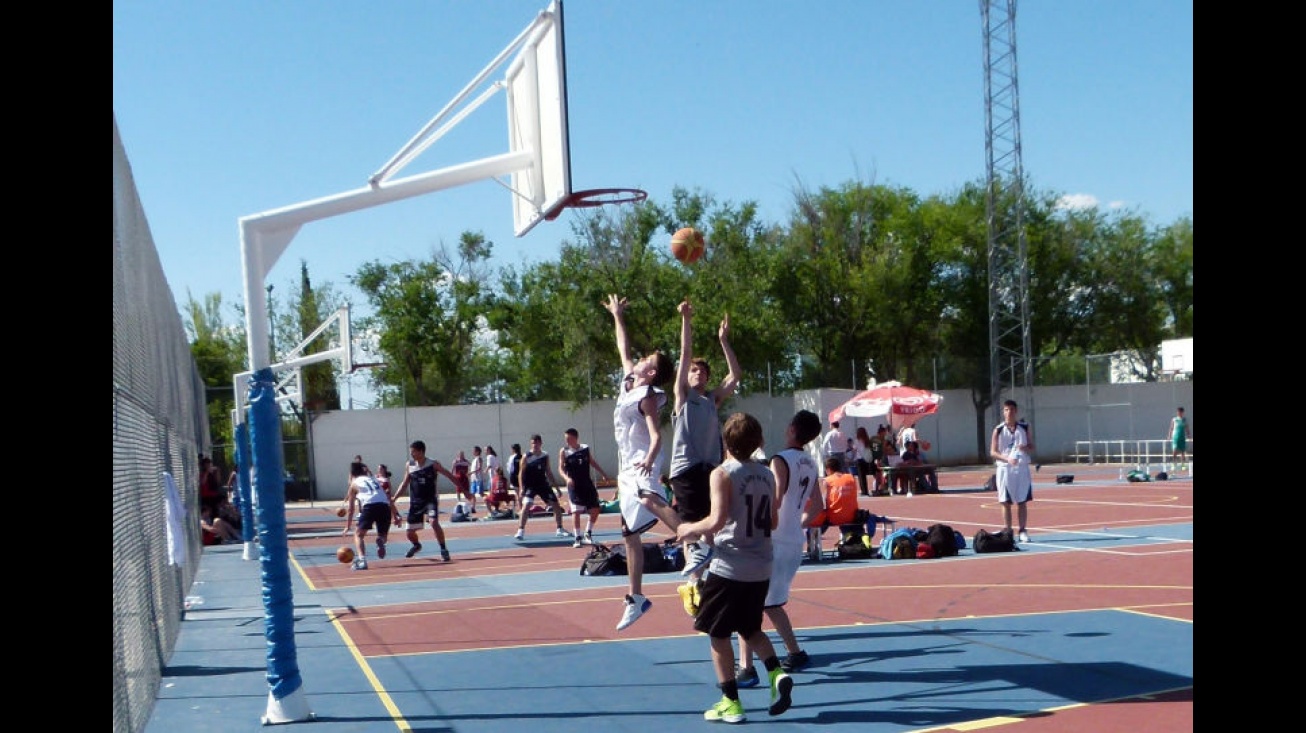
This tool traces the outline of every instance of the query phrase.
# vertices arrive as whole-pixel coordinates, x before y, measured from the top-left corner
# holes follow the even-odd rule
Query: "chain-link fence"
[[[201,544],[196,516],[199,454],[208,441],[203,384],[196,369],[173,298],[157,254],[114,120],[113,150],[113,559],[113,730],[117,733],[136,733],[144,728],[154,707],[163,668],[170,657],[178,635],[185,599],[199,565]],[[186,516],[177,524],[183,534],[184,562],[170,563],[164,473],[171,474],[180,492]]]

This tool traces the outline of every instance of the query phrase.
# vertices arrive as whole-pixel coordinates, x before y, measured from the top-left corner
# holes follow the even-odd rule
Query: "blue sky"
[[[814,190],[855,180],[910,188],[923,196],[948,193],[985,176],[982,41],[979,3],[974,0],[662,0],[658,2],[564,0],[572,188],[639,187],[664,204],[675,186],[701,190],[726,203],[757,202],[763,221],[786,222],[796,186]],[[177,302],[219,291],[229,306],[243,300],[238,218],[358,189],[529,24],[548,0],[190,0],[114,0],[113,110],[162,264]],[[1135,211],[1159,227],[1193,214],[1193,3],[1182,0],[1029,0],[1018,5],[1016,23],[1023,167],[1035,187],[1091,204]],[[508,190],[488,180],[305,225],[267,277],[280,293],[297,287],[301,259],[318,285],[328,281],[364,307],[346,279],[364,262],[425,258],[442,243],[453,247],[463,231],[479,231],[494,243],[495,266],[551,260],[571,233],[569,214],[515,238]],[[508,152],[506,102],[499,93],[406,168],[401,177]]]

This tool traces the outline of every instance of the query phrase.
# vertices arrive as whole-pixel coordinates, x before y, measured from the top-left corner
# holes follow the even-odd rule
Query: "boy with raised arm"
[[[737,389],[741,370],[736,356],[729,343],[729,320],[727,314],[719,324],[718,336],[728,367],[727,375],[715,389],[709,389],[710,367],[706,359],[692,357],[692,322],[693,308],[687,298],[677,306],[681,317],[681,345],[674,391],[672,446],[669,475],[677,512],[682,522],[694,522],[706,517],[710,508],[710,474],[721,462],[722,456],[719,408]],[[686,574],[690,579],[678,589],[687,614],[695,615],[701,580],[701,571]],[[705,535],[702,541],[710,545],[712,538]]]
[[[624,373],[614,408],[614,432],[619,455],[618,496],[628,568],[628,593],[625,597],[623,612],[616,629],[620,631],[630,626],[651,608],[652,602],[641,592],[644,564],[642,535],[660,520],[674,531],[681,523],[676,511],[669,505],[659,484],[662,460],[659,415],[668,398],[661,387],[673,377],[673,363],[666,354],[654,351],[638,360],[632,359],[624,317],[628,299],[611,294],[604,306],[613,316],[616,342]],[[686,572],[696,572],[711,559],[712,549],[704,543],[696,542],[690,545],[686,557]]]

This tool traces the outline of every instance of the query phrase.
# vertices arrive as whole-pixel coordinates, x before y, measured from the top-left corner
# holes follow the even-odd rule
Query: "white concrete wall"
[[[618,464],[612,425],[613,400],[600,400],[576,410],[563,402],[337,411],[316,414],[311,421],[310,438],[317,500],[332,500],[344,497],[349,460],[358,453],[371,465],[386,463],[399,481],[407,458],[407,446],[414,440],[424,440],[429,456],[448,466],[459,449],[469,454],[473,445],[492,445],[505,463],[512,443],[528,448],[530,435],[540,433],[546,451],[556,458],[565,428],[578,428],[582,442],[592,445],[597,462],[613,474]],[[1058,462],[1074,451],[1075,441],[1163,439],[1176,406],[1185,406],[1190,425],[1194,425],[1193,381],[1035,388],[1033,413],[1023,404],[1021,413],[1032,422],[1039,462]],[[987,463],[987,438],[992,425],[990,408],[978,423],[969,390],[946,390],[939,411],[916,424],[921,438],[932,443],[929,459],[944,466]],[[724,414],[740,410],[754,414],[764,425],[767,453],[777,452],[783,444],[785,428],[796,409],[809,409],[821,416],[824,427],[828,413],[857,393],[850,389],[821,389],[777,397],[758,395],[736,398],[728,402]],[[860,424],[873,433],[879,420],[846,418],[841,427],[851,436]],[[670,425],[663,428],[664,457],[669,454]],[[441,491],[449,492],[448,480],[441,480]],[[1022,401],[1023,389],[1014,398]]]

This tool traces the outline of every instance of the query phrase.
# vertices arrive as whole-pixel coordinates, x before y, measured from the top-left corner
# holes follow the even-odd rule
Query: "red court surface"
[[[1029,529],[1033,541],[1018,552],[922,560],[859,560],[802,565],[787,609],[813,664],[796,674],[795,707],[780,717],[765,715],[765,691],[748,691],[749,722],[805,729],[815,725],[889,731],[968,730],[1020,723],[1019,731],[1183,731],[1192,730],[1193,480],[1189,477],[1146,483],[1120,482],[1118,467],[1046,466],[1036,475]],[[326,505],[288,510],[292,571],[298,575],[295,604],[326,623],[311,638],[347,652],[338,666],[303,668],[304,684],[318,717],[315,732],[325,723],[350,723],[339,730],[636,730],[651,723],[676,729],[708,727],[700,712],[717,698],[705,637],[695,633],[676,593],[679,573],[646,575],[644,586],[654,608],[622,633],[614,629],[627,579],[579,577],[578,569],[587,548],[572,549],[570,539],[555,538],[552,517],[531,518],[524,543],[512,540],[517,520],[443,524],[453,561],[442,562],[429,526],[421,532],[422,552],[409,559],[404,532],[392,532],[387,560],[379,560],[369,543],[369,570],[354,571],[334,558],[344,522]],[[986,470],[943,472],[940,494],[861,498],[861,505],[903,527],[946,523],[970,538],[978,528],[1000,529],[1002,514],[994,493],[981,490]],[[338,703],[337,688],[370,697],[375,715],[328,714]],[[605,513],[594,533],[600,542],[619,543],[619,516]],[[1075,474],[1072,484],[1053,485],[1056,473]],[[824,543],[830,550],[838,536],[831,530]],[[505,691],[487,699],[485,687]],[[310,638],[297,622],[297,639]]]

